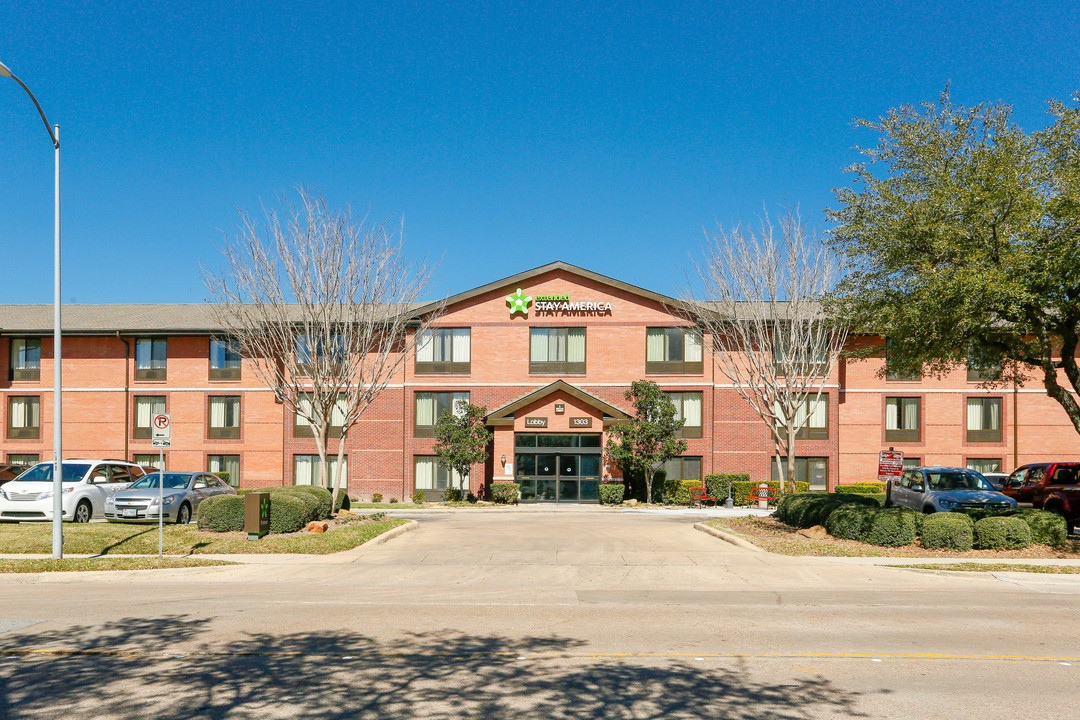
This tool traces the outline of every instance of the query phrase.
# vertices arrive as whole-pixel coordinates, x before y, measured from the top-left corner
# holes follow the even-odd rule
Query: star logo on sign
[[[507,297],[506,300],[510,307],[510,314],[511,316],[518,312],[528,316],[528,307],[534,298],[525,295],[519,287],[515,293]]]

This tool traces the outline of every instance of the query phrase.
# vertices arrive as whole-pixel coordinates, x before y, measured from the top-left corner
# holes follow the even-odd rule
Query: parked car
[[[104,512],[105,518],[110,521],[157,521],[162,514],[159,499],[164,505],[164,521],[187,524],[203,500],[216,495],[227,494],[236,494],[236,490],[214,475],[207,472],[171,472],[148,474],[136,481],[127,490],[115,494],[105,499]],[[164,475],[164,488],[158,487]]]
[[[998,472],[982,472],[983,477],[993,485],[995,489],[1001,491],[1004,483],[1008,476],[1008,473]]]
[[[62,462],[62,520],[86,522],[103,514],[106,498],[128,487],[132,482],[144,474],[140,466],[119,460],[72,459]],[[51,521],[53,517],[53,477],[54,463],[41,462],[29,468],[15,479],[0,487],[0,521]]]
[[[1016,508],[1016,501],[995,490],[991,484],[978,472],[961,468],[931,467],[906,468],[899,482],[891,481],[887,489],[886,504],[894,504],[926,513],[967,509],[1006,510]]]
[[[1063,516],[1070,529],[1080,523],[1080,462],[1068,461],[1026,464],[1014,470],[1004,482],[1002,492],[1016,500],[1020,506],[1047,510]]]
[[[27,465],[13,464],[0,464],[0,485],[4,484],[13,479],[29,468]]]

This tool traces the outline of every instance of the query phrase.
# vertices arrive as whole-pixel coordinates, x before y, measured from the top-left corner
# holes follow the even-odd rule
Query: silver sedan
[[[143,476],[126,490],[113,494],[106,499],[104,509],[105,518],[110,521],[158,521],[164,507],[164,520],[181,524],[188,523],[202,501],[207,498],[223,494],[236,494],[236,490],[211,473],[205,472],[165,472],[163,488],[159,488],[162,473],[156,472]]]

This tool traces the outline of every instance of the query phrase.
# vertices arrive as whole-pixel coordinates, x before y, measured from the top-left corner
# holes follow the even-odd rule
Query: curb
[[[409,520],[406,524],[399,526],[368,541],[357,547],[357,549],[369,546],[382,544],[407,532],[414,530],[419,527],[419,523],[414,520]]]
[[[698,530],[727,542],[736,546],[753,551],[763,553],[767,551],[741,538],[726,532],[717,529],[702,523],[696,523],[693,527]]]

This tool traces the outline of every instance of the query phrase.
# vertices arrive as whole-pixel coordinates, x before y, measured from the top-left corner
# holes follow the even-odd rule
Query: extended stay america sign
[[[515,293],[506,298],[512,316],[517,313],[527,316],[530,304],[533,304],[533,310],[539,315],[590,315],[611,314],[613,307],[609,301],[601,300],[577,301],[571,300],[571,295],[541,295],[534,298],[525,294],[519,287]]]

